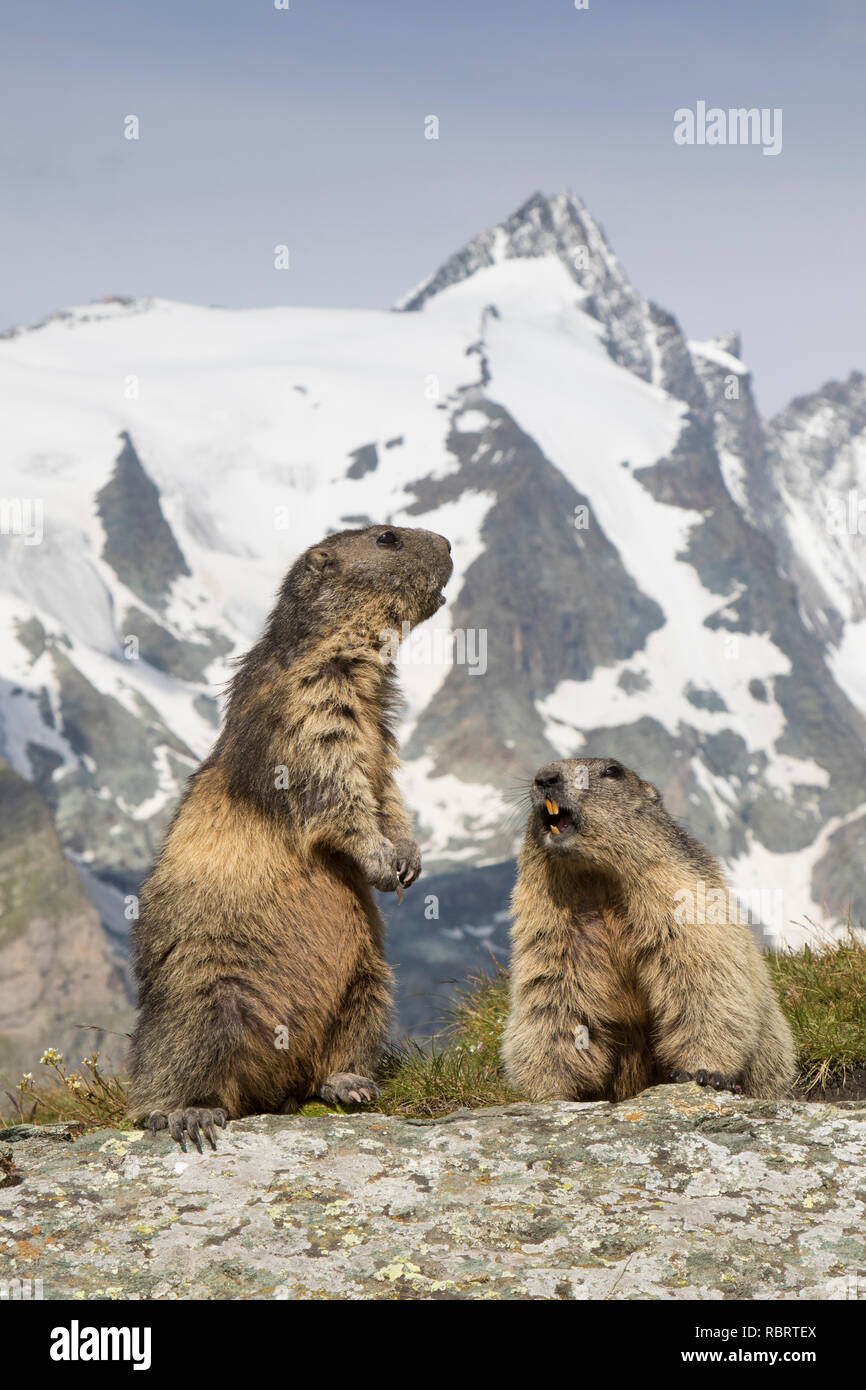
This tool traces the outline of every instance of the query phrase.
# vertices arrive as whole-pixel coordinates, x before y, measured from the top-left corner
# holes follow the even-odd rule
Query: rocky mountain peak
[[[577,286],[579,307],[599,321],[606,330],[606,345],[612,359],[648,381],[652,376],[652,353],[647,309],[627,278],[601,228],[575,194],[565,191],[549,196],[537,192],[501,222],[477,235],[434,273],[397,302],[395,308],[404,311],[422,310],[431,300],[478,273],[515,260],[557,259]]]

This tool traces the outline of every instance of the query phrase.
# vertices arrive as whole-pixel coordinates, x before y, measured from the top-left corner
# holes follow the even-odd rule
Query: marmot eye
[[[379,534],[376,541],[377,545],[388,547],[398,547],[401,543],[397,535],[392,530],[386,530]]]
[[[601,773],[601,777],[620,779],[623,777],[623,770],[619,765],[611,764],[604,768]]]

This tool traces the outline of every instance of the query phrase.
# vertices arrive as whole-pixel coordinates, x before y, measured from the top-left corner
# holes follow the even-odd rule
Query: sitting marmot
[[[557,761],[538,771],[513,900],[511,1004],[502,1048],[508,1083],[532,1098],[621,1100],[659,1082],[691,1080],[760,1097],[778,1097],[791,1084],[795,1071],[795,1045],[771,985],[768,970],[747,926],[741,922],[716,860],[666,813],[657,789],[611,758]]]

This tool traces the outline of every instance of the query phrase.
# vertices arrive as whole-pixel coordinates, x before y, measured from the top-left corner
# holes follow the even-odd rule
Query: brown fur
[[[451,569],[448,541],[427,531],[377,526],[331,536],[298,559],[284,582],[264,635],[244,660],[232,682],[225,723],[213,751],[191,780],[143,893],[141,915],[135,931],[140,1013],[130,1052],[130,1113],[139,1120],[156,1111],[155,1128],[188,1107],[216,1107],[232,1117],[291,1108],[329,1085],[335,1073],[372,1075],[386,1034],[391,1006],[391,973],[383,957],[383,925],[370,885],[390,892],[420,873],[420,856],[393,776],[399,760],[391,726],[396,694],[392,661],[383,654],[383,633],[422,621],[437,609]]]
[[[563,760],[539,771],[533,786],[533,802],[513,896],[511,1005],[502,1048],[506,1075],[512,1086],[533,1098],[622,1100],[677,1073],[715,1073],[734,1081],[749,1095],[767,1097],[783,1094],[795,1072],[794,1043],[773,992],[767,968],[747,926],[735,920],[720,867],[707,850],[688,836],[664,810],[657,789],[611,759]],[[546,799],[568,815],[559,837],[552,833]],[[588,1030],[588,1047],[575,1042],[577,1028]],[[712,898],[713,889],[725,892],[724,903]]]

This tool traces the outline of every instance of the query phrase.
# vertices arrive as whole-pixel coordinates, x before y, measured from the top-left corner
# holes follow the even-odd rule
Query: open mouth
[[[546,797],[543,807],[538,808],[544,829],[555,836],[561,836],[575,830],[576,826],[575,820],[571,812],[560,807],[558,803]]]

